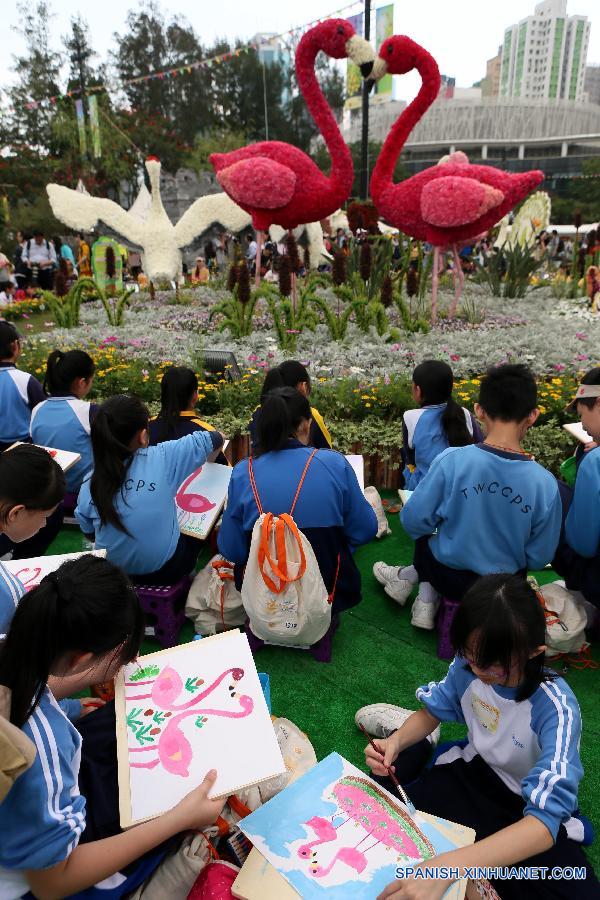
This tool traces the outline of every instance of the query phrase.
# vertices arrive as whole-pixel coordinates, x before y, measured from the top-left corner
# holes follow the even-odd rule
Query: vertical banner
[[[88,106],[93,153],[95,158],[100,158],[102,153],[101,148],[101,141],[99,120],[98,113],[97,98],[94,94],[88,97]]]
[[[80,152],[83,158],[86,156],[87,150],[86,129],[83,103],[82,99],[77,99],[75,102],[75,106],[79,140]]]
[[[376,9],[376,50],[378,51],[382,43],[393,34],[394,3]],[[376,90],[377,96],[388,95],[388,97],[381,97],[381,99],[391,99],[393,79],[391,74],[387,74],[377,83]]]
[[[359,108],[361,104],[362,78],[360,70],[353,62],[347,60],[346,87],[346,94],[345,109]],[[362,37],[364,33],[364,14],[362,13],[348,17],[347,20],[353,27],[357,35]]]

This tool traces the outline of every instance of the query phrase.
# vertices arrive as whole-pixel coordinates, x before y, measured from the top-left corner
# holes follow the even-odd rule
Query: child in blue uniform
[[[47,452],[37,447],[24,445],[0,454],[0,534],[10,540],[15,547],[31,538],[42,529],[64,496],[65,484],[63,471]],[[24,592],[24,587],[0,561],[0,640],[5,636],[17,605]],[[3,553],[7,548],[1,547]]]
[[[86,352],[79,350],[61,351],[56,349],[48,356],[45,385],[50,397],[36,407],[32,414],[30,427],[31,437],[34,443],[80,454],[81,460],[69,469],[66,474],[67,490],[72,493],[78,492],[84,477],[93,467],[90,433],[91,423],[98,408],[97,404],[90,404],[84,400],[91,388],[95,369],[93,360]]]
[[[552,560],[560,534],[561,506],[556,479],[522,449],[521,442],[527,430],[537,419],[537,386],[531,371],[524,365],[505,365],[490,370],[482,380],[476,415],[487,426],[485,442],[475,445],[447,449],[434,460],[429,471],[402,510],[401,521],[408,534],[416,540],[414,565],[385,575],[399,580],[404,602],[417,580],[422,584],[412,612],[412,623],[418,627],[432,630],[441,595],[458,602],[478,576],[497,572],[525,573],[527,569],[540,569]]]
[[[565,505],[568,509],[564,530],[558,550],[552,565],[564,577],[567,589],[581,592],[586,599],[600,609],[600,447],[581,454],[574,489],[571,498],[569,489],[561,485],[563,496],[568,495]],[[600,444],[600,366],[588,371],[582,380],[573,403],[580,417],[583,427],[592,438],[596,445]]]
[[[355,606],[361,599],[361,578],[353,557],[355,548],[371,540],[377,534],[377,520],[372,508],[365,499],[351,467],[343,455],[331,450],[318,450],[304,480],[294,512],[294,520],[313,548],[326,589],[333,594],[333,614]],[[261,451],[253,466],[257,489],[264,509],[276,515],[289,512],[301,477],[311,452],[310,446],[311,410],[307,397],[290,387],[271,391],[262,402],[258,422],[258,438]],[[228,560],[244,566],[248,558],[252,530],[259,514],[250,482],[248,460],[235,465],[230,484],[227,504],[218,538],[219,551]]]
[[[456,655],[444,680],[420,687],[415,694],[424,707],[414,712],[380,704],[359,710],[355,719],[372,735],[384,738],[365,748],[366,760],[376,778],[394,794],[386,766],[391,766],[418,810],[455,821],[476,830],[476,843],[460,849],[442,853],[426,862],[433,867],[547,866],[550,870],[536,880],[489,879],[503,900],[572,900],[591,900],[600,896],[600,885],[579,844],[590,837],[589,829],[578,815],[578,789],[583,773],[579,750],[582,723],[578,702],[566,682],[544,667],[545,615],[535,593],[522,577],[500,574],[483,577],[465,594],[450,631]],[[381,897],[440,900],[450,882],[429,879],[400,882],[388,887]],[[467,740],[437,747],[434,767],[425,768],[432,747],[427,738],[445,721],[467,724]],[[551,879],[552,867],[584,866],[585,881]]]
[[[277,388],[287,387],[294,388],[308,399],[311,393],[311,380],[306,367],[296,360],[286,360],[275,368],[270,370],[266,375],[261,394],[261,403],[269,392]],[[331,436],[321,415],[316,408],[311,407],[311,422],[309,440],[309,446],[319,449],[332,449],[332,444]],[[260,411],[260,406],[254,413],[248,427],[250,434],[251,447],[253,452],[258,449],[258,437],[257,424]]]
[[[174,440],[199,430],[213,432],[215,427],[198,417],[196,410],[198,399],[198,382],[196,374],[190,368],[173,366],[165,370],[161,383],[161,409],[158,415],[150,420],[149,433],[151,447],[165,441]],[[223,452],[218,452],[214,458],[215,463],[230,465]]]
[[[412,396],[419,407],[404,412],[403,423],[404,488],[413,491],[427,473],[433,461],[444,449],[482,442],[483,437],[480,427],[470,412],[456,403],[452,397],[453,385],[453,374],[449,365],[441,360],[425,360],[415,368],[412,378]]]
[[[121,833],[118,827],[118,796],[114,707],[112,703],[86,715],[75,728],[73,721],[86,713],[86,701],[70,700],[65,710],[59,703],[75,686],[80,690],[113,677],[122,665],[136,658],[144,634],[144,618],[135,593],[123,572],[104,559],[88,555],[64,564],[21,600],[4,644],[0,648],[0,683],[11,690],[11,722],[24,731],[37,747],[33,766],[19,776],[0,805],[0,894],[4,900],[15,900],[30,891],[37,897],[85,896],[111,900],[128,895],[151,874],[165,854],[164,842],[186,830],[199,830],[216,821],[224,801],[206,799],[217,773],[212,772],[172,810],[155,819]],[[99,741],[104,743],[103,770],[95,774],[86,771],[86,753],[96,754]],[[52,672],[52,693],[46,686]]]
[[[412,381],[412,394],[419,407],[405,412],[403,418],[403,441],[402,454],[404,462],[403,485],[405,489],[413,491],[426,475],[434,459],[448,447],[457,447],[481,442],[483,438],[480,427],[469,411],[457,404],[452,398],[453,374],[449,364],[439,360],[425,360],[414,369]],[[385,592],[403,606],[414,585],[410,578],[400,577],[398,566],[391,566],[382,561],[374,563],[373,572],[375,577],[384,587]],[[423,582],[420,586],[420,595],[426,595],[432,590],[430,585]],[[414,610],[414,624],[420,627],[418,604]],[[414,567],[406,567],[414,578]]]
[[[18,369],[16,364],[21,353],[21,338],[15,327],[7,321],[0,321],[0,452],[18,441],[30,442],[30,423],[31,413],[35,406],[46,398],[42,386],[35,377]]]
[[[116,396],[102,403],[92,424],[91,435],[94,458],[94,471],[82,484],[75,514],[85,535],[95,535],[96,549],[106,548],[109,559],[120,566],[140,584],[170,584],[180,579],[194,568],[201,547],[196,539],[180,534],[177,518],[175,496],[183,480],[206,461],[210,454],[223,445],[221,433],[197,431],[180,439],[149,447],[148,428],[149,423],[148,410],[136,397]]]

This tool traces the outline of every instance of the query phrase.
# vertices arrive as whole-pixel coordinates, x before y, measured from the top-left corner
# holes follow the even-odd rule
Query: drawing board
[[[41,445],[34,445],[46,450],[60,466],[64,472],[67,472],[70,468],[81,460],[81,455],[73,452],[48,447]],[[8,449],[9,450],[21,445],[25,442],[18,441],[11,445]]]
[[[304,900],[354,900],[358,898],[374,898],[395,879],[397,867],[413,866],[419,861],[474,842],[475,834],[472,829],[417,812],[413,818],[402,802],[336,753],[332,753],[311,770],[240,822],[239,826],[267,861],[271,863]],[[443,900],[459,900],[464,896],[465,884],[457,883],[449,887]]]
[[[122,668],[115,682],[120,811],[121,825],[126,827],[157,816],[171,808],[202,781],[208,771],[214,767],[218,774],[210,797],[227,796],[245,787],[285,773],[285,766],[246,636],[236,630],[149,654]]]
[[[347,455],[346,458],[355,472],[359,485],[363,493],[365,489],[364,466],[364,459],[362,455]]]
[[[2,564],[22,583],[27,592],[37,586],[43,578],[60,567],[63,563],[90,554],[101,557],[106,557],[106,550],[98,550],[65,554],[48,555],[40,557],[6,561]]]
[[[177,508],[178,521],[181,532],[199,539],[206,539],[221,513],[224,506],[231,477],[232,469],[228,466],[212,462],[208,462],[193,472],[180,486],[175,497]]]
[[[573,423],[568,423],[563,425],[564,429],[582,443],[588,443],[594,440],[592,437],[587,431],[585,431],[580,421]]]
[[[413,491],[404,489],[399,489],[398,492],[402,508],[404,507],[409,500],[413,493]]]

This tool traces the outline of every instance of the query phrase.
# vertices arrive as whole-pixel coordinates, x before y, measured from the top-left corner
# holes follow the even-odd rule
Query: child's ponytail
[[[453,381],[453,372],[448,364],[440,360],[425,360],[416,367],[413,373],[413,383],[421,389],[421,406],[446,403],[446,407],[442,415],[441,420],[450,447],[463,446],[473,443],[473,437],[468,428],[463,409],[452,399]]]
[[[44,383],[44,387],[50,394],[63,393],[69,392],[75,380],[81,378],[88,379],[93,376],[95,369],[94,360],[83,350],[72,350],[65,352],[57,349],[51,352],[48,358]]]
[[[446,407],[441,418],[442,425],[447,437],[449,446],[454,447],[465,446],[473,443],[473,436],[468,428],[463,408],[450,396],[446,403]]]
[[[264,398],[261,404],[257,428],[260,454],[283,449],[289,438],[293,436],[302,421],[311,419],[311,411],[309,403],[306,397],[294,388],[286,387],[273,390]]]
[[[41,583],[22,598],[14,614],[6,640],[0,647],[0,683],[11,689],[11,722],[20,728],[35,710],[50,676],[68,653],[90,653],[96,657],[107,656],[106,671],[115,663],[124,664],[136,657],[143,637],[144,619],[135,590],[122,570],[100,557],[85,555],[77,559],[66,562],[57,570],[44,578]]]
[[[119,395],[110,398],[101,405],[91,426],[91,438],[94,460],[94,467],[90,483],[91,497],[98,511],[102,524],[110,524],[125,534],[129,534],[122,522],[115,506],[115,495],[121,491],[133,458],[133,452],[130,447],[131,441],[141,431],[148,428],[149,413],[144,404],[133,396]]]

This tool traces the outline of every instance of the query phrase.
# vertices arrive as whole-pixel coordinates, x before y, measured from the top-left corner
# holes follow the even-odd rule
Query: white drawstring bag
[[[250,482],[260,516],[253,527],[249,556],[241,591],[242,601],[250,622],[251,629],[255,636],[268,643],[305,648],[310,647],[324,636],[331,624],[331,606],[337,580],[337,572],[332,594],[328,595],[313,549],[294,521],[293,514],[305,477],[317,451],[313,450],[308,460],[301,478],[290,513],[277,516],[263,510],[256,486],[251,457],[249,461]]]
[[[544,585],[538,590],[543,599],[546,618],[546,657],[553,657],[563,653],[577,653],[586,645],[585,630],[587,623],[587,613],[583,597],[566,589],[564,581],[558,581]]]
[[[204,636],[212,635],[244,624],[246,617],[241,596],[234,583],[233,564],[218,554],[194,577],[186,602],[185,615],[193,621],[196,632]]]
[[[373,509],[376,515],[378,528],[376,536],[378,539],[384,536],[391,534],[391,529],[389,525],[380,494],[374,486],[365,487],[364,494],[365,498],[369,503]]]

